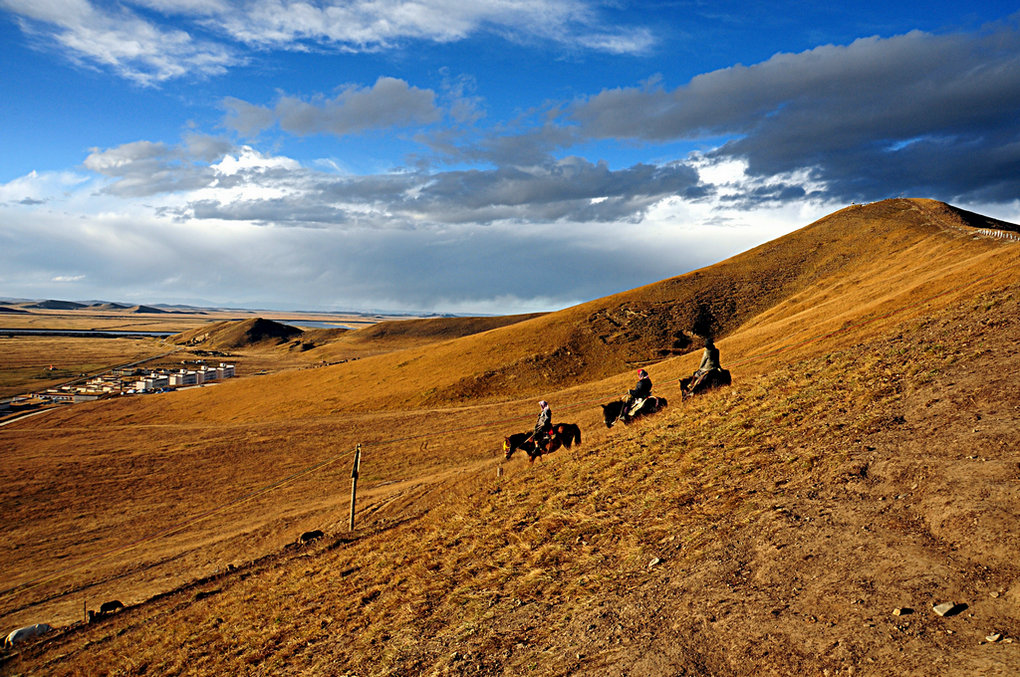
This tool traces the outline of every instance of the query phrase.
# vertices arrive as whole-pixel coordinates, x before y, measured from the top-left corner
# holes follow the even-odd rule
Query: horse
[[[578,425],[571,423],[560,423],[553,425],[553,439],[569,449],[575,444],[581,445],[581,432]]]
[[[639,417],[655,413],[665,408],[668,404],[666,399],[662,397],[650,397],[645,399],[636,412],[629,416],[624,416],[624,410],[626,406],[626,401],[622,400],[615,401],[605,405],[601,405],[603,410],[604,420],[607,428],[611,428],[613,424],[620,420],[627,424],[633,419]]]
[[[503,446],[506,460],[509,460],[514,452],[519,449],[528,454],[530,464],[545,453],[551,453],[562,447],[571,448],[574,444],[581,445],[581,433],[578,425],[571,423],[560,423],[552,425],[552,430],[550,435],[543,445],[536,444],[533,438],[533,432],[516,433],[505,438]]]
[[[724,369],[713,369],[703,373],[696,372],[690,377],[684,378],[680,380],[680,384],[682,392],[682,399],[686,399],[705,390],[721,386],[731,385],[731,376],[729,371]]]

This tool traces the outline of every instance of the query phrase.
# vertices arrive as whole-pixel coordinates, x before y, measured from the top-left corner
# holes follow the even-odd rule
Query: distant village
[[[163,392],[184,387],[200,386],[209,383],[235,377],[235,367],[231,364],[221,363],[217,366],[202,365],[192,369],[182,368],[178,370],[161,369],[155,370],[147,370],[139,368],[121,368],[91,378],[82,384],[71,384],[49,389],[43,392],[35,393],[37,397],[55,402],[69,402],[76,403],[90,401],[112,396]]]

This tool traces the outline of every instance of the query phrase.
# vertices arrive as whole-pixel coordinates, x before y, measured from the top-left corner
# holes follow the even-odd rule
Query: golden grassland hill
[[[971,221],[985,228],[987,221],[932,200],[899,199],[846,208],[795,232],[710,267],[574,307],[459,338],[369,357],[313,372],[290,372],[274,376],[271,384],[240,381],[230,384],[231,397],[198,404],[205,395],[194,393],[194,401],[179,400],[183,411],[199,408],[209,420],[254,420],[335,414],[368,407],[405,408],[459,405],[525,396],[540,398],[549,392],[627,373],[613,382],[620,393],[633,384],[629,368],[700,350],[700,334],[711,333],[718,339],[732,336],[723,358],[804,344],[801,350],[812,350],[810,338],[905,307],[909,313],[930,296],[942,304],[995,284],[994,273],[1016,265],[1018,249],[990,238],[978,237]],[[280,391],[290,395],[280,402]]]
[[[213,577],[49,645],[11,669],[73,674],[89,661],[123,670],[202,673],[288,670],[380,674],[518,673],[540,665],[550,674],[730,673],[863,670],[869,657],[911,670],[956,656],[966,669],[1012,664],[1006,643],[977,654],[976,631],[1015,627],[1013,541],[1016,431],[1017,287],[1020,246],[981,237],[939,202],[899,200],[842,211],[784,239],[793,252],[763,247],[694,274],[504,327],[330,367],[225,383],[215,388],[77,406],[0,429],[4,465],[0,499],[5,511],[3,569],[11,572],[0,612],[10,623],[80,615],[80,600],[125,596],[130,605],[189,581]],[[547,385],[518,385],[484,396],[496,370],[518,364],[521,349],[554,350],[597,310],[678,298],[677,279],[716,279],[728,265],[738,279],[756,261],[759,271],[789,260],[813,260],[815,278],[727,333],[719,344],[736,385],[722,393],[679,405],[674,380],[694,369],[697,353],[666,357],[652,368],[657,390],[672,400],[667,412],[631,428],[603,428],[597,403],[633,384],[631,370],[578,383],[569,372],[552,370]],[[582,450],[553,455],[532,470],[516,459],[494,486],[500,436],[533,423],[535,391],[551,399],[559,420],[576,420],[585,432]],[[365,441],[360,531],[345,536],[348,449]],[[972,602],[973,613],[942,626],[920,612],[941,596]],[[281,549],[308,528],[323,528],[331,537],[316,547]],[[912,618],[888,621],[889,604],[918,611]],[[459,386],[478,375],[480,397],[467,397]],[[369,629],[349,645],[337,646],[335,636]],[[590,354],[612,360],[613,350],[599,341]],[[974,532],[974,520],[986,514],[988,531]],[[300,471],[334,459],[313,474]]]
[[[1018,674],[1019,670],[1020,597],[1017,524],[1020,489],[1017,449],[1020,394],[1013,381],[1020,360],[1020,275],[993,288],[859,327],[848,327],[819,341],[816,351],[773,354],[739,368],[735,385],[692,400],[629,427],[588,431],[582,448],[553,454],[533,466],[517,458],[497,477],[494,460],[416,495],[415,509],[387,514],[385,505],[354,532],[344,531],[341,499],[321,541],[291,546],[208,576],[96,623],[65,630],[7,660],[8,673],[78,675],[99,667],[111,673],[180,674],[561,675]],[[931,607],[954,601],[963,611],[941,618]]]
[[[302,329],[262,318],[253,318],[239,321],[227,320],[190,330],[170,338],[172,342],[181,345],[199,345],[212,349],[223,349],[227,350],[254,346],[260,344],[280,345],[302,334]]]

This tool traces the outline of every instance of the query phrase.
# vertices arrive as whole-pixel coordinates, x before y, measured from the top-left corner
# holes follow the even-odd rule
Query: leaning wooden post
[[[355,526],[355,516],[356,498],[357,484],[359,475],[361,454],[361,445],[359,442],[356,447],[353,467],[352,472],[352,484],[350,510],[349,530],[354,530]]]

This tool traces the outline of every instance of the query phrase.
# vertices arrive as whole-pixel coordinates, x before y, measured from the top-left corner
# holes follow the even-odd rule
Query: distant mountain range
[[[204,314],[214,312],[239,312],[255,314],[261,311],[284,312],[293,312],[297,314],[331,314],[364,317],[437,317],[455,318],[461,315],[446,313],[402,312],[375,310],[365,311],[343,310],[324,311],[320,310],[304,310],[284,311],[266,308],[259,309],[231,307],[205,307],[183,304],[130,304],[101,300],[70,301],[66,300],[48,299],[43,300],[8,297],[0,297],[0,312],[28,312],[32,310],[58,310],[75,311],[79,310],[98,311],[115,311],[145,314],[172,313]]]
[[[6,305],[0,306],[0,312],[13,312],[20,313],[35,310],[57,310],[76,311],[80,310],[97,311],[119,311],[144,314],[162,314],[170,311],[154,306],[144,305],[130,305],[113,302],[106,302],[100,301],[84,303],[80,302],[50,299],[46,300],[18,300],[0,299]],[[199,313],[204,311],[198,309],[194,309],[189,312]]]

